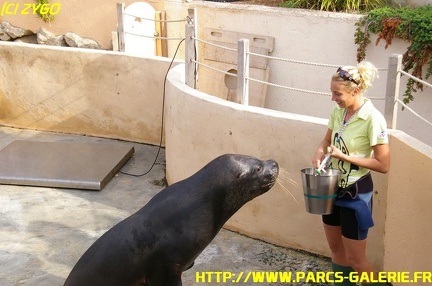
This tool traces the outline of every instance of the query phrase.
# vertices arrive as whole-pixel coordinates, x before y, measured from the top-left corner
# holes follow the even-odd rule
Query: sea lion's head
[[[206,182],[216,189],[218,193],[223,193],[224,200],[223,201],[224,208],[229,209],[235,212],[242,206],[249,201],[263,194],[272,188],[277,178],[279,172],[279,168],[277,162],[273,160],[263,160],[250,156],[235,154],[225,154],[211,161],[203,170],[207,171],[209,175]]]

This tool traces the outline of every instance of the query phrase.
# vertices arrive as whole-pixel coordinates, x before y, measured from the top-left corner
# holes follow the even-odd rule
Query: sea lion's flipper
[[[193,267],[194,265],[194,260],[190,265],[185,268],[184,271],[185,271]]]

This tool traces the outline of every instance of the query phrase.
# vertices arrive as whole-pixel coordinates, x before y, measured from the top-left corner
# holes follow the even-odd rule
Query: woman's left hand
[[[342,159],[345,154],[339,149],[337,147],[333,145],[332,145],[328,148],[331,148],[332,152],[331,150],[331,156],[334,158],[342,160]]]
[[[379,172],[384,173],[388,172],[390,164],[390,152],[388,144],[382,144],[373,146],[374,156],[371,158],[364,158],[360,157],[352,156],[345,154],[339,149],[333,145],[329,145],[332,150],[332,157],[344,161],[346,161],[352,164],[375,171]]]

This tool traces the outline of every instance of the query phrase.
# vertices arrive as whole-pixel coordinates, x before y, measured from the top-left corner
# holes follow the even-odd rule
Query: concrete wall
[[[423,271],[428,270],[432,264],[432,248],[430,242],[430,238],[432,234],[432,230],[428,221],[431,217],[432,213],[430,206],[432,199],[432,192],[430,192],[432,185],[432,180],[429,171],[432,166],[432,151],[430,146],[425,146],[421,144],[416,140],[402,132],[399,131],[394,133],[391,139],[392,164],[389,176],[389,186],[387,197],[386,227],[385,232],[385,268],[397,271]]]
[[[83,134],[143,142],[157,145],[160,141],[162,118],[163,78],[167,71],[170,61],[166,58],[155,59],[134,57],[120,53],[72,48],[58,48],[36,45],[0,42],[0,124],[15,127]]]
[[[271,7],[204,1],[183,2],[179,0],[169,1],[151,1],[146,1],[156,9],[166,11],[167,20],[186,19],[188,8],[196,8],[198,38],[208,40],[205,36],[205,29],[210,28],[243,33],[252,33],[276,38],[272,56],[303,62],[303,64],[273,60],[269,60],[268,82],[282,85],[293,88],[319,92],[329,92],[329,78],[335,68],[330,65],[354,65],[356,61],[356,46],[354,42],[355,24],[361,15]],[[42,26],[58,34],[72,31],[84,36],[94,38],[106,48],[110,48],[111,32],[116,30],[117,17],[116,6],[117,1],[104,0],[84,1],[71,1],[57,0],[61,5],[61,10],[52,23],[45,23],[38,17],[31,15],[8,15],[0,16],[0,20],[8,20],[14,25],[31,28],[34,32]],[[267,86],[265,107],[277,110],[327,118],[333,104],[330,97]],[[407,110],[399,111],[397,128],[432,146],[432,128]],[[394,54],[405,54],[407,44],[400,40],[394,40],[390,48],[384,49],[384,41],[376,47],[373,40],[367,52],[367,59],[381,69],[387,69],[389,55]],[[432,123],[432,111],[429,107],[432,103],[432,89],[426,88],[424,92],[414,93],[415,100],[409,106]],[[220,79],[218,91],[214,86],[215,74],[201,66],[199,70],[200,81],[198,86],[203,90],[209,90],[205,85],[211,83],[211,89],[216,89],[212,94],[227,94],[228,90],[224,82]],[[387,72],[381,70],[379,78],[367,95],[371,97],[385,97]],[[184,37],[184,22],[167,22],[168,37],[175,38]],[[179,42],[178,40],[168,40],[168,56],[173,56]],[[201,43],[197,45],[201,62],[205,53],[205,45]],[[375,105],[383,112],[384,100],[374,100]],[[406,1],[402,4],[426,4],[432,1]],[[184,45],[180,45],[178,58],[184,58]],[[405,77],[401,85],[401,97],[404,90]],[[19,0],[15,2],[23,5],[27,0]],[[136,1],[126,0],[126,6]],[[322,66],[310,65],[316,62]]]
[[[195,90],[183,85],[184,69],[180,65],[169,72],[165,113],[167,178],[170,183],[186,178],[201,168],[210,160],[223,153],[239,153],[253,155],[263,159],[273,158],[278,161],[281,168],[280,183],[290,191],[290,196],[278,183],[270,191],[247,204],[229,220],[226,227],[245,234],[280,245],[297,248],[325,255],[329,254],[324,235],[320,216],[309,214],[305,211],[300,173],[301,168],[309,167],[312,155],[324,135],[326,128],[326,120],[305,116],[231,103]],[[391,169],[387,175],[374,173],[375,189],[373,214],[376,225],[370,232],[367,254],[375,267],[389,271],[422,271],[432,264],[432,250],[428,239],[432,234],[429,219],[432,214],[432,210],[429,206],[432,196],[429,190],[432,185],[432,181],[428,173],[432,165],[432,147],[426,145],[400,131],[392,131],[390,140],[391,156]]]

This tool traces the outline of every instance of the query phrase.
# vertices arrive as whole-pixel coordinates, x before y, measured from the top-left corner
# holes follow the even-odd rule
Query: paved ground
[[[70,270],[85,250],[101,235],[116,223],[142,207],[154,195],[163,188],[164,176],[164,150],[162,149],[156,164],[150,173],[142,177],[134,177],[118,173],[102,191],[91,191],[7,185],[0,185],[0,285],[5,286],[14,285],[49,286],[62,285]],[[304,271],[329,271],[329,260],[324,258],[293,250],[279,247],[246,237],[223,229],[214,240],[197,259],[194,267],[183,274],[183,285],[233,285],[232,280],[242,275],[241,285],[282,285],[276,282],[251,283],[252,275],[244,282],[249,272],[256,271],[283,271],[292,273]],[[0,150],[16,139],[46,141],[106,142],[108,139],[6,128],[0,129]],[[135,154],[121,171],[135,173],[142,173],[148,170],[154,161],[158,148],[154,146],[121,141],[109,140],[119,144],[126,144],[135,146]],[[219,271],[232,272],[235,276],[226,283],[216,281],[219,274],[210,276],[202,271]],[[284,285],[310,285],[301,283],[283,283]],[[328,285],[317,283],[312,285]],[[212,277],[212,282],[207,280]]]

